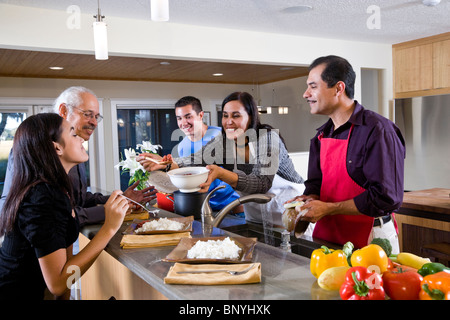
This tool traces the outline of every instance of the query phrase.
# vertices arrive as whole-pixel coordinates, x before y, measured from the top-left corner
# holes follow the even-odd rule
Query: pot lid
[[[148,182],[152,185],[159,191],[165,193],[173,193],[178,190],[178,188],[172,184],[170,178],[166,172],[160,171],[155,171],[151,172],[149,177]]]

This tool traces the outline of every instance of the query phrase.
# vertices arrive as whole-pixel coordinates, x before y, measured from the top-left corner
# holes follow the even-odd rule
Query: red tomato
[[[384,272],[382,277],[386,294],[393,300],[419,300],[419,293],[421,289],[421,282],[423,278],[416,270],[406,267],[400,266]]]

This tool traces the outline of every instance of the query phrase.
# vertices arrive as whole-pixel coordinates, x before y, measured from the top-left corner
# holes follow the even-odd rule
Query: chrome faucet
[[[214,218],[213,211],[210,206],[209,201],[214,192],[218,190],[226,187],[227,186],[221,185],[210,192],[205,199],[202,205],[201,213],[202,219],[202,224],[203,232],[205,236],[210,235],[213,227],[218,227],[221,223],[227,214],[229,214],[233,209],[241,204],[248,203],[248,202],[265,203],[269,202],[275,195],[273,194],[252,194],[241,197],[233,201],[220,210]]]

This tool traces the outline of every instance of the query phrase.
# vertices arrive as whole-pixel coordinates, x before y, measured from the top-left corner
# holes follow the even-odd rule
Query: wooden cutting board
[[[405,192],[402,207],[407,208],[418,210],[428,211],[438,213],[450,214],[450,189],[440,188],[432,188],[434,189],[421,190],[419,191]]]

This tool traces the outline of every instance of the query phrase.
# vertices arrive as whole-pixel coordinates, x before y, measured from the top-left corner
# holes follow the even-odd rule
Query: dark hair
[[[61,138],[63,118],[54,113],[43,113],[31,116],[22,122],[19,126],[15,134],[13,142],[14,175],[12,181],[10,190],[6,199],[0,219],[0,236],[12,230],[17,214],[20,205],[30,188],[41,182],[45,182],[59,187],[70,195],[72,194],[72,187],[68,176],[56,152],[53,142],[57,142],[62,144]]]
[[[188,105],[192,105],[194,111],[198,114],[203,111],[202,106],[200,100],[192,96],[185,96],[177,101],[175,104],[175,108],[179,107],[183,107]]]
[[[250,119],[249,129],[254,129],[259,138],[259,129],[265,129],[268,131],[275,128],[267,124],[261,124],[258,110],[256,102],[251,94],[244,92],[233,92],[224,99],[222,103],[222,112],[224,107],[228,102],[233,101],[239,101],[244,107]],[[284,140],[279,133],[280,138],[284,144]]]
[[[329,88],[334,86],[337,82],[341,81],[345,83],[345,92],[348,98],[353,99],[354,95],[354,87],[355,83],[356,75],[352,67],[348,61],[344,58],[332,55],[321,57],[314,60],[312,64],[309,67],[309,71],[316,67],[320,65],[325,64],[325,68],[322,73],[321,77],[323,81],[327,84]]]

